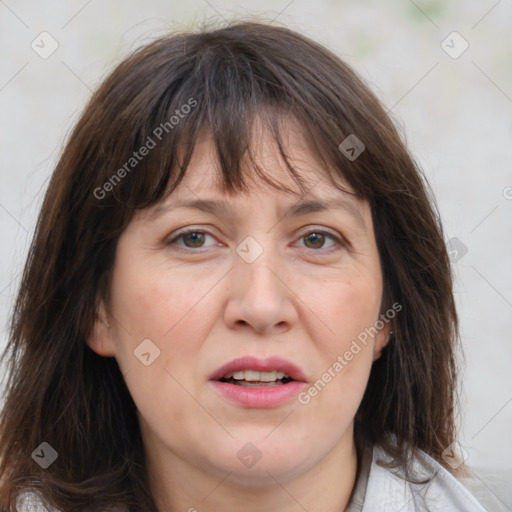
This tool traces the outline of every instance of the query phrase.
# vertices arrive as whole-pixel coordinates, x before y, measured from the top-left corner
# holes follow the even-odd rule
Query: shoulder
[[[16,503],[16,508],[18,512],[60,512],[45,505],[38,495],[32,492],[26,492],[18,496]]]
[[[49,507],[45,504],[38,495],[32,492],[25,492],[19,496],[16,503],[17,511],[20,512],[63,512],[57,509]],[[110,508],[104,512],[127,512],[125,508]]]
[[[349,511],[372,512],[414,512],[418,511],[453,512],[457,511],[472,512],[486,512],[465,486],[437,462],[421,450],[414,456],[409,473],[402,467],[390,468],[387,464],[391,461],[391,457],[385,450],[376,446],[373,451],[367,459],[366,470],[362,472],[364,482],[358,481],[356,494],[359,498],[359,503],[348,509]]]

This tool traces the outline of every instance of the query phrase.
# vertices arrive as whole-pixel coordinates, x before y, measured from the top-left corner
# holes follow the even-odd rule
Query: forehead
[[[366,201],[358,198],[340,173],[326,167],[317,157],[296,123],[289,122],[285,134],[285,161],[274,139],[268,131],[259,126],[254,129],[249,155],[244,159],[243,172],[249,187],[242,192],[224,191],[222,184],[222,177],[214,143],[210,134],[206,134],[198,139],[184,177],[178,186],[159,203],[152,208],[149,213],[150,218],[155,218],[177,208],[186,208],[200,210],[224,217],[237,217],[237,209],[242,209],[257,196],[263,207],[268,204],[273,210],[276,202],[282,204],[277,208],[282,216],[299,216],[311,213],[335,209],[348,211],[365,231],[368,223],[368,215]],[[277,189],[260,178],[255,171],[256,167],[274,182],[279,183],[285,190]],[[300,185],[291,177],[289,166],[300,176]]]
[[[355,195],[353,190],[340,172],[323,163],[294,118],[285,118],[281,121],[283,139],[280,147],[273,134],[259,119],[254,120],[250,144],[241,162],[242,174],[248,186],[247,193],[260,191],[268,193],[277,192],[270,184],[261,178],[262,173],[270,182],[278,184],[279,192],[292,197],[316,195]],[[192,192],[199,193],[210,193],[227,198],[245,194],[225,191],[218,157],[211,133],[205,132],[198,138],[190,161],[182,181],[170,195],[177,199]],[[298,177],[299,183],[292,177],[290,166]]]

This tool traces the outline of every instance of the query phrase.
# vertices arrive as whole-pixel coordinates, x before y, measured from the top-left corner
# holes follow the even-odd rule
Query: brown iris
[[[193,241],[191,242],[195,245],[189,245],[185,244],[189,247],[201,247],[204,242],[204,238],[205,234],[200,232],[192,232],[182,235],[184,242],[187,238]]]
[[[314,245],[313,247],[309,247],[316,249],[320,248],[324,245],[325,241],[325,237],[324,235],[320,233],[312,232],[304,237],[305,242],[307,240],[311,241]],[[307,241],[306,244],[307,246]]]

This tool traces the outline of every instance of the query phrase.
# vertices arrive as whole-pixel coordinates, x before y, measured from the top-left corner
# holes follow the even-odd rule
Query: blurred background
[[[10,312],[45,188],[69,132],[91,94],[112,67],[133,50],[172,29],[182,29],[199,23],[245,18],[283,24],[309,36],[331,49],[359,72],[389,110],[390,114],[403,131],[409,146],[428,177],[438,203],[457,280],[455,290],[459,309],[464,356],[462,360],[461,448],[479,483],[478,495],[491,511],[512,511],[512,196],[512,0],[390,0],[386,2],[346,0],[279,0],[267,1],[189,0],[185,2],[157,0],[67,0],[0,0],[0,229],[0,349],[4,348]]]

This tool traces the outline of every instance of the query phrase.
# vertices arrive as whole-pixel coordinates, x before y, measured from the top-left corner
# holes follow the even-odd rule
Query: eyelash
[[[203,247],[194,248],[178,246],[175,244],[177,240],[184,237],[189,234],[195,233],[208,235],[214,237],[211,233],[200,229],[188,228],[179,232],[165,244],[168,246],[174,245],[176,250],[187,252],[200,252]],[[345,247],[348,245],[345,241],[329,232],[318,229],[313,229],[300,236],[299,239],[303,239],[312,234],[318,234],[330,238],[336,242],[337,247],[334,246],[330,248],[322,250],[323,249],[309,249],[314,252],[319,252],[330,253]]]

